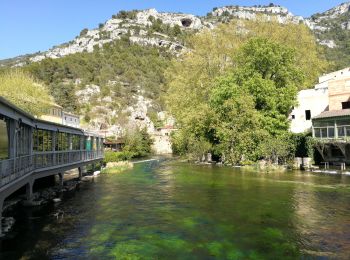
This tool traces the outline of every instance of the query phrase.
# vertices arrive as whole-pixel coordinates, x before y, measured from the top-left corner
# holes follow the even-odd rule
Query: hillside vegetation
[[[342,69],[346,67],[350,66],[350,10],[333,18],[322,19],[317,23],[321,26],[328,28],[327,30],[320,32],[316,32],[317,37],[321,40],[333,40],[336,46],[335,48],[325,48],[326,57],[332,64],[332,70]],[[314,15],[312,19],[317,19],[318,15]],[[348,26],[348,28],[344,28]]]
[[[39,116],[47,112],[53,100],[49,93],[48,89],[40,82],[27,73],[20,70],[14,69],[16,70],[7,71],[0,74],[0,96],[5,98],[25,111],[35,116]]]
[[[115,42],[104,45],[103,48],[97,48],[91,53],[78,53],[58,59],[46,59],[37,63],[32,63],[23,69],[29,72],[37,78],[46,83],[50,91],[57,103],[66,109],[73,112],[79,112],[83,114],[89,113],[88,108],[100,103],[99,98],[110,96],[113,101],[110,105],[116,107],[121,107],[129,105],[133,103],[131,94],[136,92],[141,89],[145,96],[157,101],[159,101],[164,84],[164,71],[167,67],[170,59],[169,54],[161,49],[152,47],[140,46],[135,44],[131,44],[126,38]],[[89,84],[95,84],[101,87],[101,92],[95,98],[95,102],[81,106],[75,91],[82,89]]]

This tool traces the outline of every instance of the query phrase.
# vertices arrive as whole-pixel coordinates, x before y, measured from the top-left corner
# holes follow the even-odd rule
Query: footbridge
[[[6,198],[22,187],[26,187],[26,199],[30,202],[33,198],[33,186],[36,180],[45,177],[53,175],[58,175],[62,184],[65,172],[72,169],[79,169],[79,177],[82,177],[84,166],[102,161],[103,157],[103,139],[98,135],[86,132],[80,129],[40,120],[23,111],[0,96],[0,236],[2,233],[1,224],[3,205]]]

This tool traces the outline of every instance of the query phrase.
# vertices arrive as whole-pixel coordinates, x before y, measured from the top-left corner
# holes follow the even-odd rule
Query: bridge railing
[[[28,173],[33,171],[34,169],[33,155],[28,155],[30,156],[23,156],[12,159],[4,160],[0,161],[0,187],[7,184],[20,177],[27,174]]]
[[[0,187],[1,187],[35,170],[42,170],[46,168],[68,165],[76,163],[99,159],[103,157],[103,151],[82,151],[64,151],[42,152],[31,155],[18,157],[14,159],[0,160]]]

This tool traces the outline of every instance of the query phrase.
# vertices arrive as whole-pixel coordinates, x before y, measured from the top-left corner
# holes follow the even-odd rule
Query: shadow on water
[[[269,174],[214,166],[197,166],[179,163],[173,160],[157,158],[156,160],[135,164],[133,169],[120,174],[101,176],[91,183],[84,183],[78,191],[67,194],[61,204],[29,209],[20,209],[16,214],[17,224],[11,237],[2,241],[0,259],[101,259],[264,259],[333,258],[346,259],[350,253],[350,178],[338,176],[323,176],[299,172],[273,173]],[[59,210],[65,213],[62,219],[51,215]]]

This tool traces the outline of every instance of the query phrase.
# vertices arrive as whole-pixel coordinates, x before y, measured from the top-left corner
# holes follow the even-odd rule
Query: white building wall
[[[78,128],[80,127],[80,120],[79,116],[78,116],[63,112],[62,115],[62,119],[63,125],[65,125]]]
[[[319,88],[304,90],[300,91],[298,95],[298,106],[294,108],[291,114],[290,113],[290,118],[291,122],[290,131],[294,133],[302,133],[311,130],[312,124],[312,120],[306,120],[306,110],[311,110],[311,118],[316,116],[320,114],[324,111],[328,109],[329,104],[328,91],[328,83],[326,88]]]
[[[324,75],[320,77],[319,78],[319,83],[321,83],[329,81],[334,79],[338,79],[344,77],[350,77],[350,67],[337,71]]]

